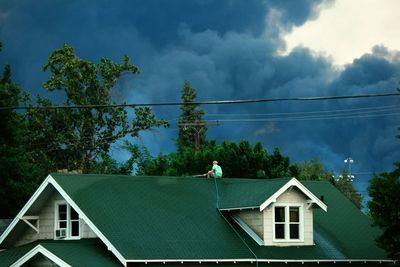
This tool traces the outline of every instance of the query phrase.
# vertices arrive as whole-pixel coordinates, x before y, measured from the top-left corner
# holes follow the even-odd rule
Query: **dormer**
[[[307,246],[314,245],[313,228],[313,208],[320,208],[327,212],[327,206],[302,184],[295,178],[291,179],[281,180],[281,184],[271,184],[271,187],[276,187],[271,192],[271,188],[266,188],[266,191],[262,188],[256,189],[251,197],[255,201],[249,205],[250,203],[243,200],[244,206],[237,205],[240,201],[236,203],[237,207],[224,208],[220,209],[228,212],[236,223],[261,246]]]

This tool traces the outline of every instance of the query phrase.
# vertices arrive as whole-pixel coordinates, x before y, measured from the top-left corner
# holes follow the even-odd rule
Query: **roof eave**
[[[354,262],[365,263],[396,263],[396,260],[384,259],[263,259],[247,258],[233,259],[229,259],[223,258],[225,259],[129,259],[125,262],[130,263],[171,263],[175,262],[184,263],[191,263],[196,262],[200,263],[207,262],[219,263],[226,262],[234,262],[232,263],[241,262],[248,262],[252,263],[255,262],[259,262],[274,263],[272,262],[281,263],[318,263],[329,262],[334,263],[345,262],[350,263]]]

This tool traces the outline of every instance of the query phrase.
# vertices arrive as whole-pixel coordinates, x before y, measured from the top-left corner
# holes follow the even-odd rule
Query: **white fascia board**
[[[56,266],[65,267],[73,267],[64,261],[51,252],[46,249],[42,246],[41,245],[37,245],[36,247],[31,250],[10,266],[11,267],[19,267],[21,266],[33,257],[39,253],[43,254],[46,257],[52,261],[58,265]]]
[[[6,229],[4,233],[0,236],[0,246],[2,243],[16,225],[22,218],[27,211],[32,205],[44,190],[47,186],[49,184],[49,180],[51,177],[51,175],[48,175],[47,178],[46,178],[35,192],[24,206],[11,223]]]
[[[55,188],[73,209],[78,212],[79,215],[92,230],[105,244],[109,250],[113,253],[124,266],[126,266],[126,260],[122,255],[112,244],[104,235],[95,225],[85,214],[79,207],[72,199],[63,189],[50,174],[49,177],[50,175],[48,182],[54,186]]]
[[[308,197],[312,200],[312,202],[316,204],[326,212],[327,210],[327,206],[317,197],[301,183],[295,178],[294,177],[290,180],[271,196],[265,201],[260,205],[260,211],[262,211],[271,204],[271,203],[276,202],[277,198],[290,188],[290,187],[295,186],[301,191]]]

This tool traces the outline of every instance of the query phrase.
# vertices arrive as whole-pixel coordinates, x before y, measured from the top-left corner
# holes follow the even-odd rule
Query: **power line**
[[[254,99],[230,100],[208,101],[186,102],[187,103],[179,102],[165,102],[155,103],[119,104],[109,104],[105,105],[101,104],[79,105],[70,106],[72,105],[49,106],[20,106],[0,107],[0,111],[5,110],[20,110],[43,109],[41,110],[50,109],[81,109],[104,108],[133,107],[140,107],[163,106],[170,106],[193,105],[204,105],[239,104],[256,103],[271,102],[294,101],[313,101],[330,100],[347,99],[370,98],[380,97],[399,96],[399,93],[386,93],[382,94],[375,94],[353,95],[331,96],[305,97],[268,98]]]
[[[283,122],[298,121],[321,120],[349,119],[360,119],[381,117],[390,116],[396,116],[400,115],[400,111],[396,112],[386,113],[379,113],[383,111],[377,111],[373,112],[361,112],[346,114],[328,114],[320,115],[298,116],[281,117],[269,118],[237,118],[233,119],[227,118],[222,118],[207,119],[203,121],[208,122],[212,122],[216,123],[225,122]],[[174,124],[172,123],[178,119],[169,119],[170,123]],[[302,112],[297,113],[301,114]]]
[[[394,110],[400,109],[400,105],[389,105],[385,106],[380,106],[360,108],[343,109],[321,110],[310,111],[290,112],[268,113],[225,113],[205,114],[204,117],[227,116],[236,116],[234,117],[241,116],[269,116],[288,115],[309,114],[332,113],[348,113],[356,111],[367,111],[363,113],[372,112],[378,112]]]
[[[317,116],[300,116],[296,117],[266,118],[248,118],[228,119],[205,120],[205,121],[228,122],[281,122],[296,121],[319,120],[323,120],[346,119],[358,119],[369,118],[389,116],[400,115],[400,112],[393,112],[395,113],[373,114],[365,114],[367,115],[359,114],[346,114],[338,115],[334,114]]]

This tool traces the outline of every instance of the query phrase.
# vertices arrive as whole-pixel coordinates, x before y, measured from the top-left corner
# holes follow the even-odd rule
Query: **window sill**
[[[67,237],[63,238],[54,238],[54,240],[79,240],[82,238],[80,237]]]
[[[300,239],[273,239],[273,242],[278,243],[304,243],[304,240]]]

